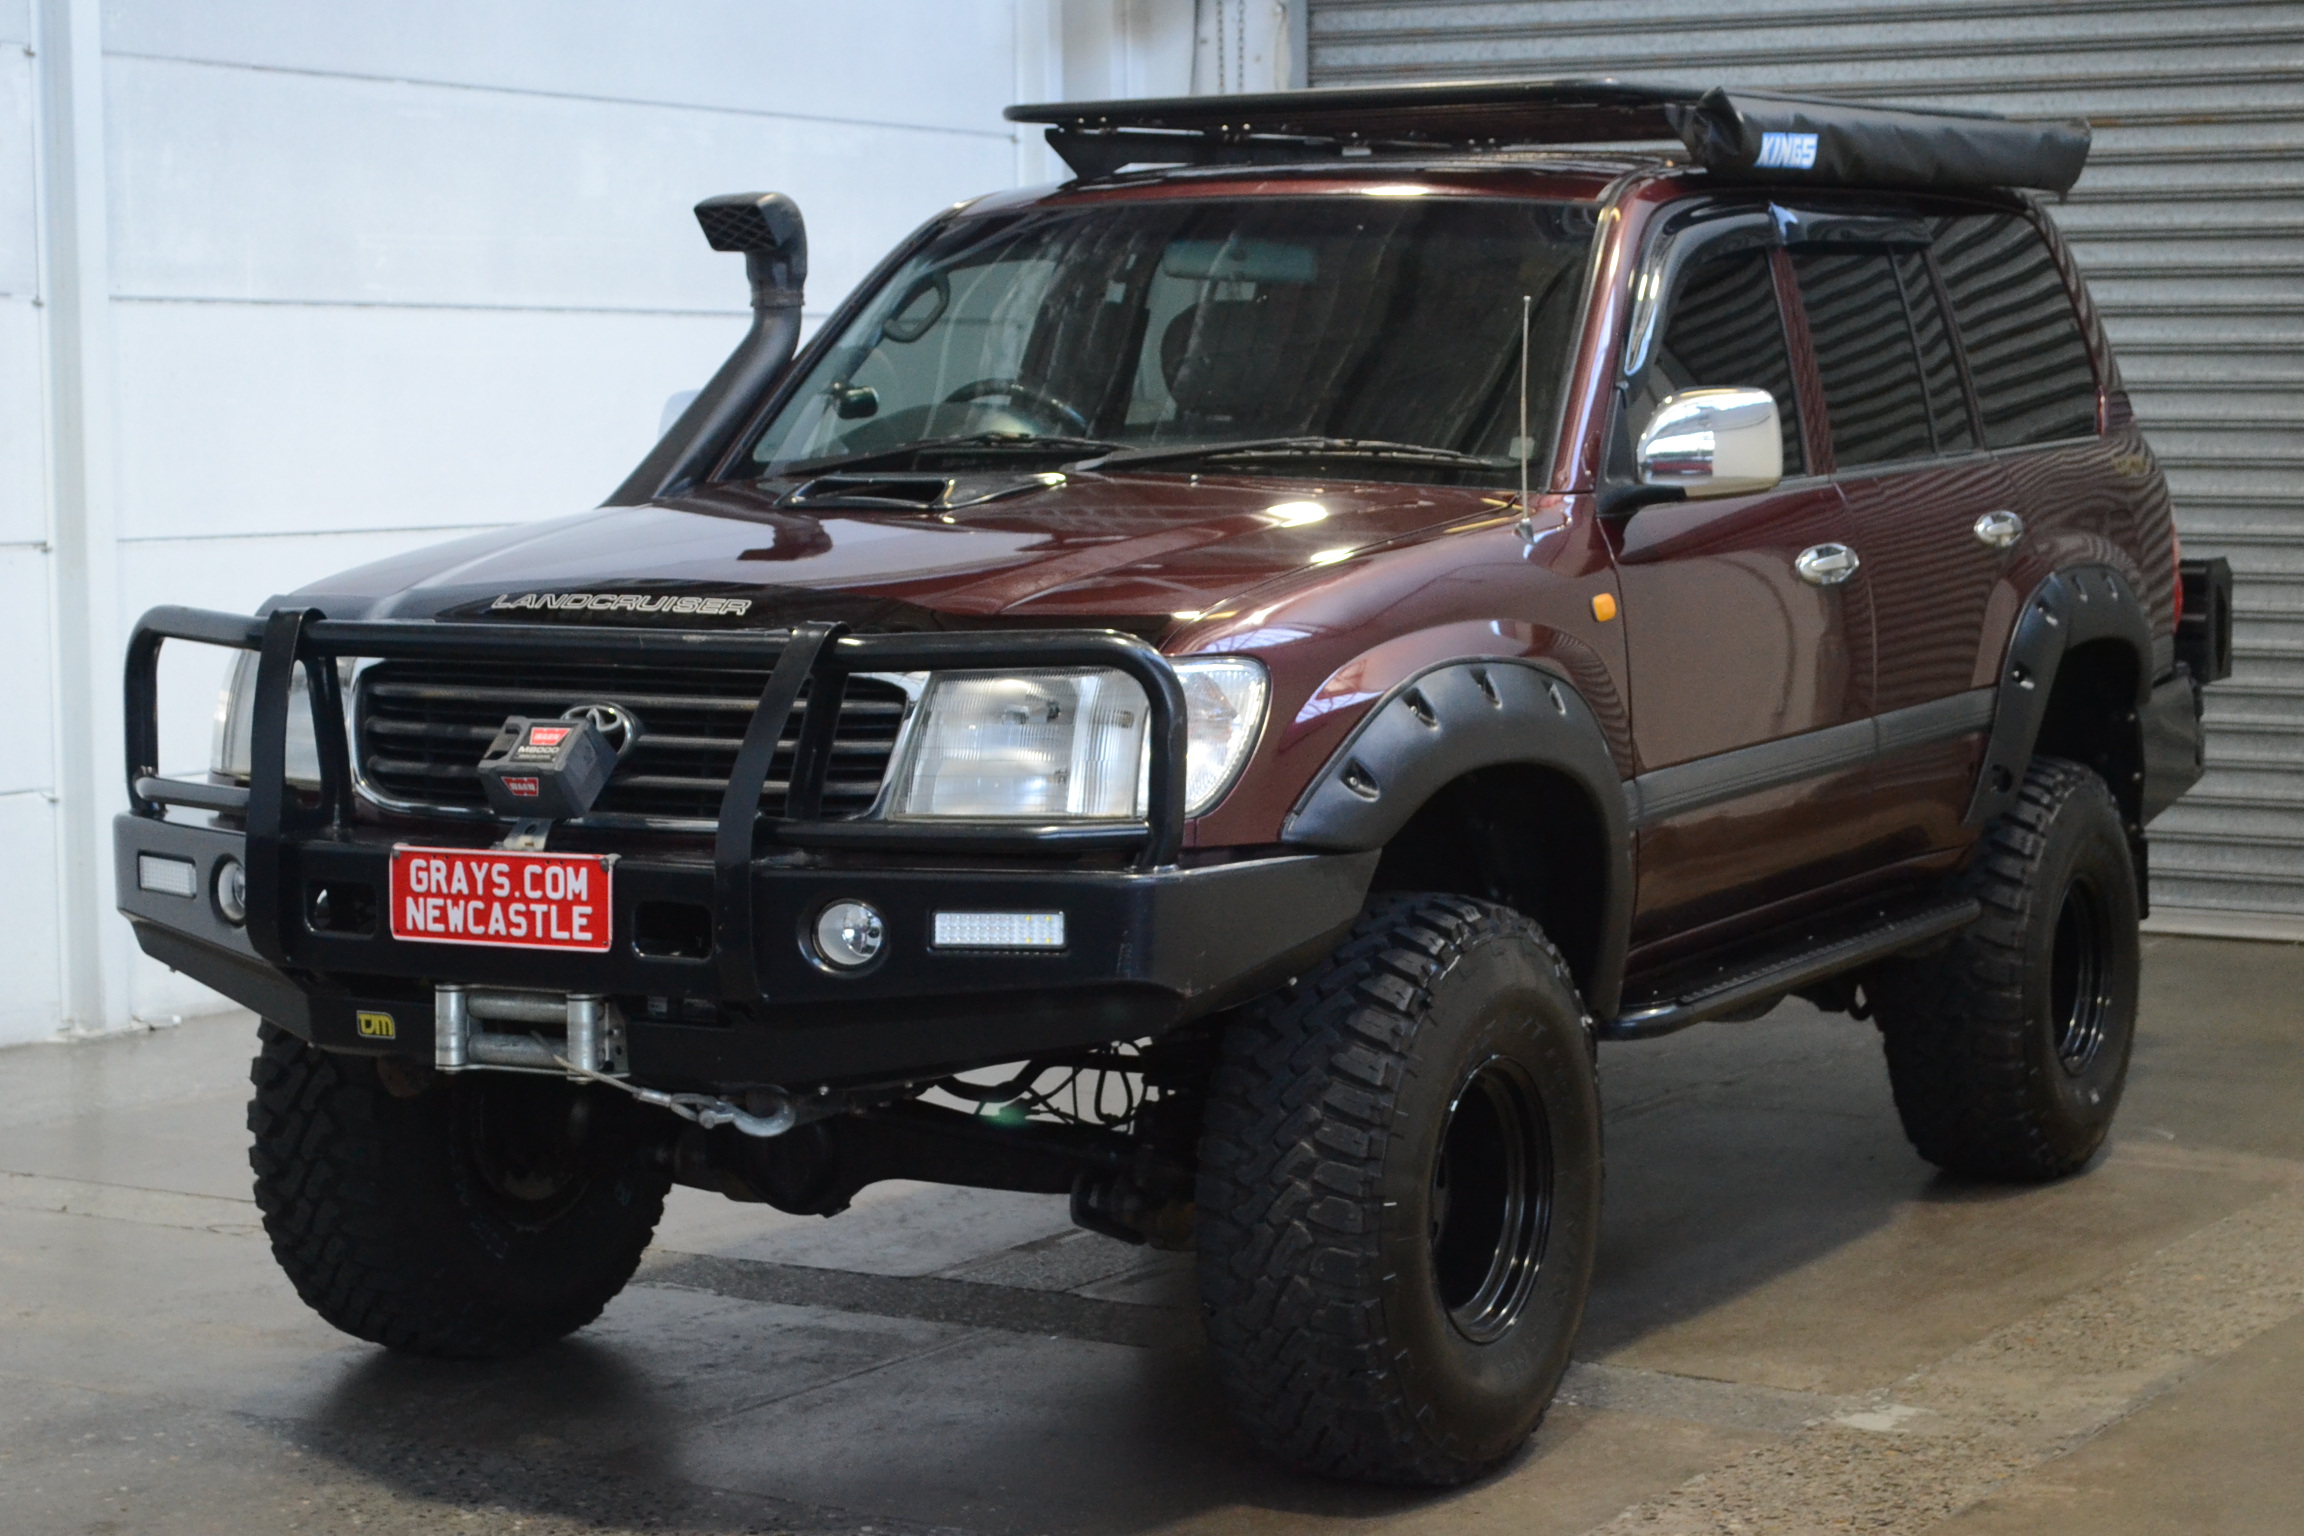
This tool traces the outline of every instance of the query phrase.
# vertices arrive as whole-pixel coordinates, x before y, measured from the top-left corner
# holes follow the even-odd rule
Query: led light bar
[[[190,860],[140,853],[138,857],[137,882],[140,889],[150,892],[188,898],[193,897],[199,888],[197,866]]]
[[[1064,948],[1066,940],[1065,912],[965,912],[937,911],[932,916],[932,945],[941,949],[1051,950]]]

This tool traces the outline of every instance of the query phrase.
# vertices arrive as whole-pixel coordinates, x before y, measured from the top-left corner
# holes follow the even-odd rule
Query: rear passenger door
[[[2099,432],[2099,381],[2070,289],[2041,232],[2023,214],[1967,213],[1933,220],[1930,255],[1949,300],[1976,397],[1984,444],[2009,477],[2013,507],[2025,524],[2021,549],[2056,558],[2117,527],[2134,483],[2115,472],[2113,447]],[[1978,676],[1989,679],[1997,669],[2002,634],[1986,636]]]
[[[1978,673],[1979,647],[1994,589],[2012,557],[2013,494],[2005,471],[1981,445],[1946,305],[1927,253],[1931,228],[1920,221],[1793,219],[1790,252],[1823,396],[1835,464],[1872,604],[1875,645],[1873,706],[1879,736],[1865,836],[1886,862],[1956,846],[1994,697]]]

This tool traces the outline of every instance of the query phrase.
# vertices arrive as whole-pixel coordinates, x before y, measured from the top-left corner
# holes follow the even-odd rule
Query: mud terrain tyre
[[[1868,983],[1881,1027],[1895,1101],[1908,1138],[1922,1157],[1957,1176],[2038,1183],[2070,1174],[2086,1164],[2103,1142],[2120,1101],[2133,1042],[2140,966],[2138,891],[2121,813],[2101,778],[2076,762],[2036,759],[2014,806],[1988,828],[1965,881],[1984,913],[1945,950],[1885,967]]]
[[[256,1197],[275,1256],[305,1303],[344,1332],[407,1354],[452,1358],[502,1357],[531,1349],[589,1324],[629,1280],[660,1216],[669,1177],[646,1147],[642,1114],[617,1097],[548,1077],[483,1074],[401,1077],[391,1087],[373,1059],[322,1052],[267,1021],[251,1074],[255,1090],[249,1112]]]
[[[1444,894],[1375,897],[1351,934],[1324,965],[1228,1026],[1207,1107],[1197,1194],[1200,1283],[1215,1373],[1245,1428],[1267,1451],[1306,1470],[1357,1480],[1420,1485],[1460,1484],[1512,1456],[1535,1428],[1567,1367],[1589,1289],[1602,1199],[1601,1129],[1592,1031],[1564,962],[1532,922],[1501,906]]]

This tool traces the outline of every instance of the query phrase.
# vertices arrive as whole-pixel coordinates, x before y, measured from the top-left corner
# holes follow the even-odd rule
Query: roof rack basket
[[[1721,177],[1803,185],[1949,190],[2020,187],[2063,193],[2077,180],[2088,154],[2090,131],[2086,122],[2019,122],[1985,113],[1884,106],[1738,90],[1635,84],[1603,79],[1449,83],[1243,95],[1017,105],[1006,110],[1008,120],[1049,125],[1048,143],[1080,177],[1103,177],[1133,165],[1271,164],[1359,157],[1449,159],[1523,148],[1677,141],[1696,164]]]

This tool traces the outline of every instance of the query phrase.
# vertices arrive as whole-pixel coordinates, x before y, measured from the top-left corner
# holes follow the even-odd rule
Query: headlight
[[[245,783],[252,778],[252,719],[258,654],[251,651],[241,651],[217,703],[210,768],[215,775]],[[319,789],[320,771],[305,669],[300,662],[292,675],[285,744],[286,780],[292,787]]]
[[[911,818],[1126,820],[1145,815],[1148,782],[1147,701],[1141,686],[1123,673],[1101,670],[1019,673],[939,673],[931,679],[918,705],[921,713],[890,804],[891,816]],[[1220,657],[1176,662],[1187,704],[1186,814],[1195,816],[1215,804],[1240,771],[1262,725],[1267,685],[1262,665],[1248,658]]]
[[[1140,686],[1123,674],[1106,670],[1014,674],[943,673],[933,677],[923,695],[912,748],[891,809],[898,817],[1128,819],[1138,814],[1148,704]]]

